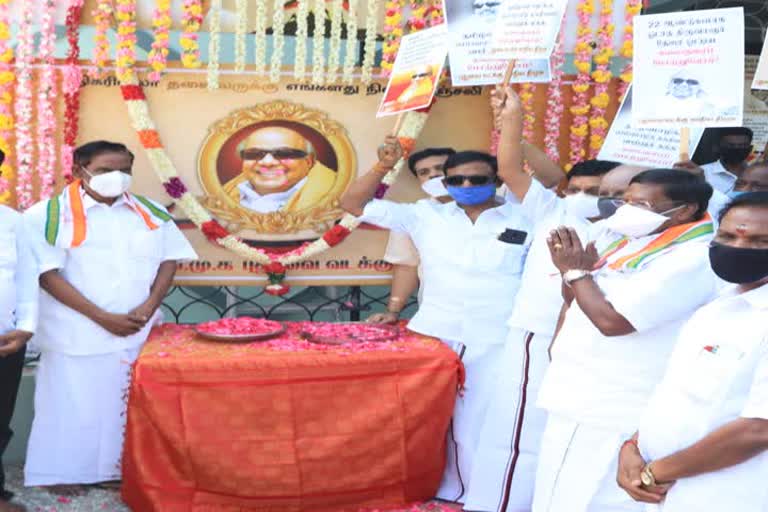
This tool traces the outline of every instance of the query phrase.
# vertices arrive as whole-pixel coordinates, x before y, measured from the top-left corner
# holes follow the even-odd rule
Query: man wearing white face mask
[[[552,351],[552,360],[540,389],[537,403],[548,412],[547,425],[543,435],[532,511],[537,512],[560,512],[643,511],[643,506],[635,502],[616,485],[617,447],[636,430],[638,420],[663,372],[681,326],[690,314],[716,294],[716,279],[708,263],[708,246],[714,227],[706,209],[713,190],[702,178],[679,170],[661,169],[642,172],[633,178],[615,214],[590,228],[590,242],[584,246],[575,230],[561,227],[551,233],[548,243],[553,261],[563,277],[565,299],[570,305]]]
[[[196,254],[163,207],[141,196],[128,193],[134,156],[124,145],[97,140],[79,147],[74,156],[76,180],[60,195],[35,205],[25,213],[24,221],[30,235],[32,248],[40,264],[40,323],[34,341],[41,350],[41,360],[36,378],[35,415],[29,442],[25,471],[25,485],[49,486],[52,493],[70,494],[82,492],[81,485],[119,480],[125,407],[122,397],[128,385],[129,371],[153,325],[161,319],[158,309],[172,283],[178,259],[196,259]]]

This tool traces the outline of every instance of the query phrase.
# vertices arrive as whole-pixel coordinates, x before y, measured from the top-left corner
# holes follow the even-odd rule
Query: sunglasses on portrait
[[[443,179],[446,186],[461,186],[468,181],[471,185],[476,186],[485,185],[494,181],[494,177],[486,175],[473,175],[469,176],[459,175],[452,175]]]
[[[264,159],[269,153],[275,160],[281,160],[302,159],[307,157],[308,153],[299,149],[285,148],[271,150],[265,149],[249,149],[241,151],[240,155],[243,160],[253,160],[258,161]]]
[[[699,81],[695,79],[689,79],[676,78],[672,79],[672,84],[679,85],[685,83],[692,86],[695,85],[699,85]]]

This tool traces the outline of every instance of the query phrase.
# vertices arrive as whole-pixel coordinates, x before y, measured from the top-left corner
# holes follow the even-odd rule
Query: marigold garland
[[[112,0],[98,0],[97,6],[92,12],[96,29],[94,39],[94,45],[93,60],[94,68],[89,72],[90,76],[97,78],[103,76],[108,62],[110,58],[110,42],[107,33],[113,21],[114,13],[114,5]]]
[[[595,82],[594,95],[590,101],[592,109],[592,114],[589,124],[591,129],[589,158],[596,158],[602,146],[608,131],[609,124],[606,118],[607,109],[610,103],[609,85],[612,75],[610,68],[611,59],[614,55],[613,44],[613,37],[615,28],[612,22],[613,11],[612,6],[612,0],[602,0],[597,38],[598,42],[597,51],[593,58],[597,68],[592,72],[592,78]]]
[[[199,33],[203,20],[202,0],[184,0],[182,5],[183,13],[182,21],[183,27],[179,42],[182,49],[182,63],[185,68],[197,68],[201,66],[198,38]]]
[[[330,16],[331,20],[331,28],[328,59],[327,66],[326,82],[331,83],[335,83],[338,79],[338,70],[339,66],[342,36],[342,29],[343,13],[344,9],[343,4],[344,0],[332,0]]]
[[[273,47],[270,69],[270,83],[278,83],[281,75],[284,47],[285,15],[283,4],[283,0],[274,0],[273,9],[273,20],[272,27],[273,31],[272,35]]]
[[[33,20],[32,14],[35,6],[33,2],[23,2],[21,20],[17,33],[16,60],[16,67],[17,71],[14,109],[16,117],[16,153],[17,157],[16,192],[17,202],[20,209],[24,210],[34,203],[33,166],[35,147],[32,138],[33,101],[32,79],[33,49]]]
[[[573,165],[583,160],[586,156],[585,143],[588,134],[590,106],[589,99],[589,92],[591,81],[592,45],[592,31],[590,25],[592,15],[594,11],[594,5],[593,0],[580,0],[577,9],[577,16],[578,20],[576,44],[574,50],[574,64],[577,69],[577,77],[572,86],[573,92],[573,104],[570,108],[573,118],[570,130],[570,149],[568,170]]]
[[[136,61],[136,0],[117,0],[115,14],[118,23],[117,38],[117,49],[116,56],[115,71],[118,78],[122,80],[122,75],[133,74],[133,66]]]
[[[357,38],[358,26],[357,22],[358,10],[358,0],[348,0],[347,33],[347,37],[345,51],[345,57],[343,65],[342,82],[345,84],[352,84],[354,80],[354,70],[357,59]]]
[[[40,41],[38,48],[38,56],[41,63],[41,68],[39,72],[39,85],[37,93],[37,123],[36,141],[38,148],[38,156],[36,164],[39,184],[39,199],[48,199],[53,193],[55,183],[56,159],[56,119],[54,102],[56,97],[56,89],[57,83],[54,70],[55,28],[54,19],[56,4],[54,0],[46,0],[41,12]]]
[[[208,90],[215,90],[219,88],[219,64],[220,42],[220,19],[222,7],[222,0],[212,0],[208,16],[209,24],[209,42],[208,53],[207,76],[207,86]]]
[[[312,76],[311,83],[317,85],[322,85],[324,81],[325,47],[325,0],[315,0],[313,10],[315,23],[312,44]]]
[[[640,13],[642,8],[642,0],[627,0],[625,6],[625,11],[624,15],[625,19],[623,40],[621,48],[619,52],[620,56],[628,60],[620,75],[621,82],[618,91],[618,97],[623,98],[633,78],[632,66],[633,52],[633,39],[634,35],[633,26],[633,18]]]
[[[545,152],[551,161],[560,163],[560,155],[559,144],[562,118],[564,111],[562,95],[562,86],[564,74],[565,54],[564,44],[566,27],[566,18],[564,17],[561,25],[556,43],[550,62],[552,75],[547,94],[547,108],[544,123],[545,128],[544,147]]]
[[[266,0],[256,1],[256,20],[254,28],[254,58],[255,70],[258,75],[264,74],[266,67],[266,47],[267,11]]]
[[[159,81],[167,66],[167,58],[169,51],[169,34],[172,22],[171,13],[171,0],[158,0],[153,15],[153,20],[154,38],[150,52],[148,55],[147,60],[152,70],[149,74],[149,79],[155,82]]]
[[[388,76],[391,72],[399,48],[400,42],[404,32],[403,23],[403,9],[405,4],[405,0],[386,0],[385,9],[384,42],[382,52],[381,70],[383,76]]]
[[[377,0],[368,0],[366,14],[366,32],[364,44],[364,57],[361,72],[361,82],[366,85],[370,83],[372,79],[373,69],[375,59],[376,47],[376,40],[379,14],[378,13],[381,3]]]
[[[10,33],[9,0],[0,0],[0,148],[5,154],[5,160],[0,169],[0,203],[6,204],[10,202],[12,194],[12,185],[14,181],[14,171],[11,163],[13,155],[10,143],[13,136],[14,122],[12,104],[15,79],[14,70],[12,65],[13,51],[9,45]]]
[[[235,64],[234,68],[235,72],[240,73],[245,72],[246,50],[246,40],[245,42],[247,27],[247,4],[246,0],[236,0],[236,19],[235,42]]]

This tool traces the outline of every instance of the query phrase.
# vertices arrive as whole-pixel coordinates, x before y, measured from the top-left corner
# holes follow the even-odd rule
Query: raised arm
[[[356,216],[361,216],[365,206],[374,196],[385,175],[391,170],[403,155],[403,150],[396,136],[389,136],[385,139],[385,143],[378,148],[378,161],[369,172],[364,174],[354,181],[340,199],[340,207],[347,212]]]
[[[518,97],[511,87],[502,88],[498,87],[493,91],[491,102],[496,124],[500,131],[500,139],[497,156],[498,162],[498,175],[508,188],[519,200],[523,200],[530,186],[531,178],[524,172],[523,163],[522,132],[522,108]]]
[[[533,170],[535,178],[546,188],[553,188],[557,186],[565,176],[563,169],[558,164],[554,162],[539,148],[526,142],[523,142],[523,156]]]

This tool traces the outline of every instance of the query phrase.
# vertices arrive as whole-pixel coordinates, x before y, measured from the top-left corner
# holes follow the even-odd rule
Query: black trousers
[[[0,500],[5,500],[10,499],[11,495],[5,489],[5,475],[1,459],[13,435],[10,425],[14,410],[23,368],[26,349],[25,348],[16,353],[5,357],[0,357]]]

